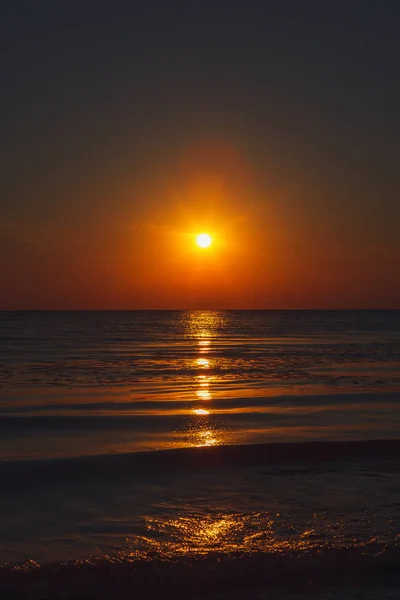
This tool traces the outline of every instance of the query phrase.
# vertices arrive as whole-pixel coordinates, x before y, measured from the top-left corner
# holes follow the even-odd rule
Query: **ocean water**
[[[194,596],[203,598],[299,598],[308,597],[400,598],[398,571],[400,560],[400,311],[130,311],[124,312],[0,312],[0,597],[102,597],[137,598]]]

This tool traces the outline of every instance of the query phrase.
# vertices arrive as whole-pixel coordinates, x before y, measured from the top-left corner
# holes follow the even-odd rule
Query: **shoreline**
[[[325,598],[326,591],[339,592],[341,598],[353,597],[342,595],[353,588],[376,589],[376,598],[388,597],[379,595],[382,589],[399,590],[400,577],[398,571],[400,548],[382,549],[379,555],[356,548],[347,548],[310,553],[302,552],[245,554],[241,553],[223,554],[218,552],[194,556],[181,556],[166,560],[156,556],[136,559],[101,558],[64,563],[40,565],[34,563],[16,567],[10,565],[0,566],[0,593],[2,599],[27,598],[33,600],[45,598],[117,598],[121,600],[149,598],[186,598],[190,595],[195,598],[262,598],[266,599],[314,597]]]
[[[193,470],[263,466],[288,466],[292,465],[366,461],[375,460],[400,460],[400,439],[372,439],[370,440],[338,441],[312,441],[190,447],[135,452],[94,455],[64,458],[20,460],[8,460],[0,461],[0,477],[7,485],[18,484],[23,485],[31,481],[37,483],[41,477],[65,481],[91,477],[113,478],[136,473],[140,474],[162,470]]]

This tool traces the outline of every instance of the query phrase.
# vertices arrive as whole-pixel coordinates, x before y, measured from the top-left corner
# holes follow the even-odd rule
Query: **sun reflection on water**
[[[197,431],[197,435],[194,440],[194,446],[199,447],[220,445],[220,438],[218,438],[218,434],[214,431],[210,429],[206,429]]]
[[[184,321],[183,325],[185,329],[185,335],[189,338],[194,338],[199,341],[207,341],[208,338],[213,338],[218,337],[226,325],[227,318],[226,313],[219,311],[191,311],[183,316]]]
[[[197,358],[196,361],[196,365],[201,368],[209,368],[210,366],[210,361],[206,358]]]
[[[147,530],[163,534],[167,538],[159,543],[160,547],[164,546],[161,553],[166,554],[167,547],[175,554],[195,553],[200,554],[222,548],[226,551],[228,545],[230,550],[236,549],[239,545],[234,540],[243,527],[236,515],[219,515],[215,517],[211,516],[205,516],[201,518],[188,516],[184,516],[169,520],[153,519],[151,518],[147,519]]]
[[[223,432],[221,429],[217,428],[210,422],[209,418],[212,414],[212,409],[196,408],[190,411],[191,415],[196,419],[190,423],[189,430],[189,437],[188,442],[189,446],[196,447],[214,446],[219,445],[223,442]]]
[[[211,393],[207,390],[203,390],[201,389],[196,391],[196,395],[199,399],[207,401],[212,399]]]
[[[209,339],[200,339],[198,342],[199,349],[198,347],[198,349],[201,354],[203,354],[207,353],[210,349],[210,345],[211,343]]]
[[[289,514],[264,512],[240,513],[221,512],[201,514],[197,513],[178,515],[172,518],[145,517],[147,534],[140,538],[141,546],[164,557],[183,555],[203,555],[214,552],[227,554],[240,552],[245,553],[263,552],[272,553],[281,553],[320,551],[326,548],[345,548],[358,546],[365,547],[375,540],[368,537],[364,540],[355,538],[353,528],[348,529],[346,523],[337,516],[327,519],[326,515],[316,515],[300,522],[293,521],[293,517]]]
[[[210,411],[205,409],[201,409],[202,408],[198,409],[193,409],[192,412],[193,414],[200,415],[209,415],[210,413]]]
[[[217,339],[224,324],[226,317],[223,312],[209,311],[195,311],[186,314],[184,323],[185,331],[185,337],[189,340],[191,352],[198,354],[191,357],[188,362],[194,371],[193,384],[196,399],[203,402],[207,402],[207,408],[200,406],[188,409],[189,420],[182,432],[185,436],[187,445],[197,447],[213,446],[222,444],[224,435],[223,430],[216,426],[213,419],[212,403],[213,397],[211,384],[216,382],[217,378],[212,371],[216,365],[216,359],[213,353],[213,341]]]
[[[197,384],[200,388],[195,391],[197,397],[202,400],[212,400],[212,395],[210,390],[210,386],[211,378],[204,375],[199,375],[197,379]]]

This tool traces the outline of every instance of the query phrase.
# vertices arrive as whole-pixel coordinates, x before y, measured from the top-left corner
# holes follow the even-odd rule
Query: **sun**
[[[207,248],[211,245],[212,241],[212,239],[209,234],[205,233],[202,233],[197,236],[196,241],[197,245],[202,248]]]

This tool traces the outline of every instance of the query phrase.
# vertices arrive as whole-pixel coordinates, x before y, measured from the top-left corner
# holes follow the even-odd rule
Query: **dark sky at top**
[[[285,208],[336,240],[381,254],[388,278],[399,263],[398,233],[400,220],[399,176],[400,36],[400,5],[397,1],[219,0],[150,0],[142,1],[3,1],[0,22],[1,55],[0,62],[1,91],[0,274],[9,288],[12,276],[10,265],[17,262],[19,277],[32,268],[31,251],[21,247],[21,239],[38,241],[40,227],[56,228],[65,222],[76,228],[98,215],[126,214],[128,207],[139,216],[142,202],[140,194],[149,178],[166,173],[187,148],[210,138],[228,140],[246,156],[261,190],[277,190],[290,186]],[[126,180],[128,176],[134,182],[130,199],[116,199],[112,207],[92,191],[104,181]],[[20,305],[21,290],[14,288],[5,305]]]

